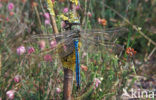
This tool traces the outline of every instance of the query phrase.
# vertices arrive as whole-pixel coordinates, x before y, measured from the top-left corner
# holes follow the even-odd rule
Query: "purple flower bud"
[[[90,17],[92,17],[92,16],[91,12],[89,12],[86,14]]]
[[[64,8],[63,11],[63,13],[67,13],[68,12],[68,8]]]
[[[13,3],[9,3],[8,5],[8,9],[9,11],[13,10],[14,6],[14,4]]]
[[[76,10],[80,10],[80,6],[78,4],[76,7]]]
[[[56,47],[57,43],[55,40],[54,40],[50,42],[50,47],[52,48]]]
[[[6,92],[7,98],[11,100],[13,100],[15,95],[16,90],[15,92],[15,90],[10,90]]]
[[[18,50],[16,50],[18,55],[21,55],[25,53],[26,51],[24,46],[21,46],[16,49]]]
[[[50,17],[49,13],[44,13],[45,20],[46,19],[50,19]]]
[[[0,7],[1,9],[3,5],[1,4],[3,3],[0,3]]]
[[[97,78],[94,79],[95,85],[94,89],[96,89],[99,85],[100,83],[101,85],[101,81]]]
[[[51,0],[53,4],[55,1],[55,0]]]
[[[61,26],[63,29],[66,25],[67,24],[63,21],[61,21]]]
[[[45,25],[50,25],[50,20],[48,19],[45,20]]]
[[[85,52],[83,52],[82,57],[83,59],[86,55],[87,57],[87,53]]]
[[[19,83],[20,81],[20,77],[21,76],[17,75],[14,77],[14,82]]]
[[[52,61],[52,58],[50,54],[48,54],[44,56],[44,60],[47,61]]]
[[[35,50],[33,47],[29,47],[28,50],[28,54],[30,54],[36,51]]]
[[[58,94],[61,93],[61,89],[60,88],[56,88],[56,91]]]
[[[39,46],[41,50],[44,50],[46,46],[46,42],[44,40],[40,40],[42,41],[39,41]]]

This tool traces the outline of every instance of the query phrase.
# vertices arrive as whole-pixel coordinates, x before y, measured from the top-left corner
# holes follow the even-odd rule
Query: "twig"
[[[86,17],[89,17],[85,15],[87,15],[87,1],[89,0],[85,0],[85,4],[84,17],[82,23],[82,27],[84,25],[86,21]],[[86,25],[85,24],[85,26],[86,26]]]
[[[39,22],[39,26],[41,27],[41,20],[39,15],[38,10],[36,6],[34,6],[35,11],[37,16],[37,18]]]
[[[147,58],[149,60],[153,54],[156,50],[156,46],[151,52]]]

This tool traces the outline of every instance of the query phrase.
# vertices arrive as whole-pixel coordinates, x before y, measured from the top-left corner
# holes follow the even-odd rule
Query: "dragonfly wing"
[[[94,49],[90,51],[93,52],[93,51],[98,52],[100,48],[107,50],[105,51],[110,51],[111,53],[120,54],[122,50],[123,52],[124,48],[124,47],[116,43],[117,37],[121,36],[122,35],[127,32],[127,29],[125,28],[113,28],[115,29],[99,30],[87,30],[81,33],[81,38],[82,44],[86,44],[81,47],[84,47],[86,49]]]
[[[61,58],[65,57],[69,55],[73,52],[74,48],[74,41],[73,43],[74,39],[72,37],[68,37],[70,33],[66,32],[63,33],[58,35],[33,35],[31,39],[29,39],[29,41],[28,45],[31,46],[36,47],[36,49],[40,51],[38,55],[37,53],[38,56],[42,56],[49,53],[53,54],[53,55],[57,53],[59,54]],[[41,49],[45,48],[44,49],[44,50]]]
[[[82,49],[85,53],[85,51],[88,52],[92,53],[96,53],[102,50],[104,50],[105,53],[108,53],[121,54],[124,49],[125,48],[121,45],[114,42],[104,41],[103,42],[94,40],[89,38],[85,39],[87,38],[81,38],[82,46],[81,50]]]
[[[128,32],[128,29],[123,27],[119,27],[121,28],[117,28],[103,29],[97,29],[87,30],[83,30],[81,31],[81,35],[85,36],[86,37],[93,37],[97,39],[100,39],[101,36],[104,37],[103,40],[110,40],[108,41],[113,40],[114,40],[119,37],[124,35],[124,34]]]

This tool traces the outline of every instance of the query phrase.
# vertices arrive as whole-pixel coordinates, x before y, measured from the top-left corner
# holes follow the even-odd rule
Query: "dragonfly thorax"
[[[77,29],[73,31],[73,35],[74,33],[73,38],[76,39],[80,38],[81,34],[80,36],[80,30]]]

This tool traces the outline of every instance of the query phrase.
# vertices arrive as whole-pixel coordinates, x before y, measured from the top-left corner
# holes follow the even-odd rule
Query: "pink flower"
[[[67,46],[65,45],[63,45],[63,48],[66,53],[67,50]]]
[[[97,78],[94,79],[95,85],[94,89],[96,89],[99,85],[100,83],[101,85],[101,81]]]
[[[21,55],[25,53],[26,51],[25,47],[23,46],[21,46],[16,49],[18,50],[16,50],[18,55]]]
[[[0,7],[1,9],[3,5],[0,3]]]
[[[89,12],[86,14],[90,17],[92,17],[92,16],[91,12]]]
[[[56,91],[58,94],[61,93],[61,89],[60,88],[56,88]]]
[[[82,57],[83,59],[86,55],[87,57],[87,53],[85,52],[83,52]]]
[[[50,20],[48,19],[45,20],[45,25],[50,25]]]
[[[52,58],[50,54],[48,54],[44,56],[44,60],[47,61],[52,61]]]
[[[44,40],[40,40],[42,41],[39,41],[39,46],[41,50],[44,50],[46,46],[46,42]]]
[[[14,6],[14,4],[13,3],[9,3],[8,5],[8,9],[9,11],[13,10]]]
[[[78,4],[76,7],[76,10],[80,10],[80,6]]]
[[[50,17],[49,13],[44,13],[45,20],[46,19],[50,19]]]
[[[21,76],[17,75],[14,77],[14,81],[15,83],[19,83],[20,81],[20,77]]]
[[[28,54],[30,54],[36,51],[35,50],[33,47],[29,47],[28,50]]]
[[[15,95],[16,90],[15,92],[15,90],[10,90],[6,92],[7,98],[13,100]]]
[[[6,19],[7,23],[9,20],[8,16]]]
[[[56,47],[57,43],[55,40],[54,40],[50,42],[50,47],[52,48]]]
[[[54,3],[56,1],[54,0],[50,0]]]
[[[67,13],[68,12],[68,8],[64,8],[63,11],[63,13]]]
[[[61,21],[61,26],[63,29],[66,25],[67,24],[63,21]]]

